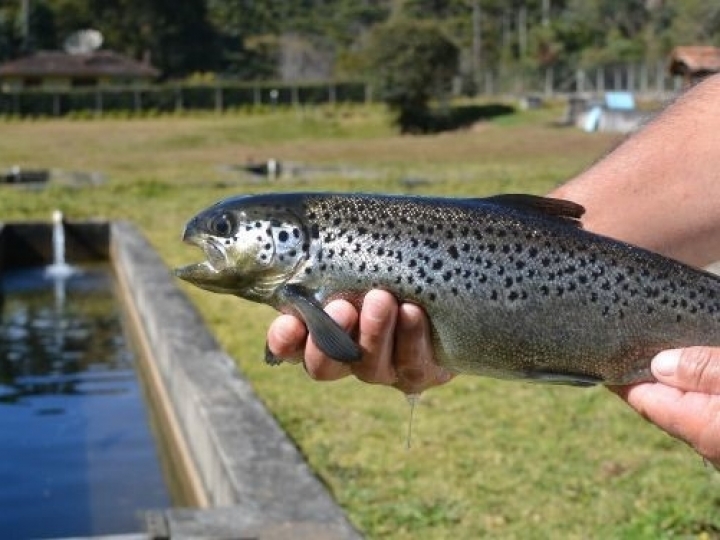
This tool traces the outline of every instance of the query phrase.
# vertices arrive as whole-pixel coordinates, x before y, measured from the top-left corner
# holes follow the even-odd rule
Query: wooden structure
[[[151,82],[159,76],[160,72],[150,65],[137,61],[115,52],[107,50],[100,50],[91,52],[72,55],[62,51],[39,51],[29,56],[17,59],[0,65],[0,88],[5,91],[13,91],[25,89],[66,89],[80,87],[91,87],[112,85],[145,84]]]
[[[678,46],[671,51],[668,69],[670,74],[676,76],[682,76],[685,86],[689,86],[695,84],[705,77],[715,73],[720,72],[720,48],[712,46]]]

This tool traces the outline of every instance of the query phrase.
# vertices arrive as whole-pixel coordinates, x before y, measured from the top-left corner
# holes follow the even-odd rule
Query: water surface
[[[0,539],[15,539],[127,533],[141,530],[139,512],[171,505],[134,366],[135,356],[123,327],[121,310],[112,292],[113,280],[108,267],[92,267],[60,280],[47,277],[43,268],[0,273]]]

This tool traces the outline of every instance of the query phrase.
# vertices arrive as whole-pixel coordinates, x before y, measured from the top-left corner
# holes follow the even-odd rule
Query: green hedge
[[[101,114],[136,114],[174,112],[185,110],[215,110],[238,109],[273,106],[296,106],[313,104],[344,103],[360,103],[366,100],[366,84],[359,82],[328,82],[292,85],[264,83],[256,85],[227,83],[200,85],[186,85],[170,84],[139,87],[106,87],[60,90],[33,89],[14,92],[0,92],[0,116],[53,116]]]

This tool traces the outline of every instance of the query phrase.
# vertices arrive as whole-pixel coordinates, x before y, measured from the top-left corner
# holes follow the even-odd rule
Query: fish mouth
[[[198,287],[211,292],[222,293],[233,293],[232,287],[223,285],[221,272],[217,271],[207,260],[203,262],[192,264],[176,268],[173,271],[175,276]]]
[[[198,247],[204,252],[207,260],[197,263],[190,264],[180,267],[174,269],[175,276],[183,280],[193,284],[201,288],[215,292],[223,292],[226,290],[218,284],[222,277],[222,271],[227,268],[227,259],[225,250],[210,238],[195,234],[186,229],[182,239],[185,243]]]

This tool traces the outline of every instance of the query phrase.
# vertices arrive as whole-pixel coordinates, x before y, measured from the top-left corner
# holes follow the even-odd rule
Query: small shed
[[[91,52],[72,54],[62,51],[41,51],[0,65],[0,87],[6,91],[32,88],[55,89],[64,89],[78,87],[148,83],[157,78],[161,73],[150,65],[109,50],[98,50]]]
[[[683,77],[685,87],[693,85],[703,78],[715,73],[720,72],[720,48],[712,46],[678,46],[671,51],[668,69],[671,75]]]

